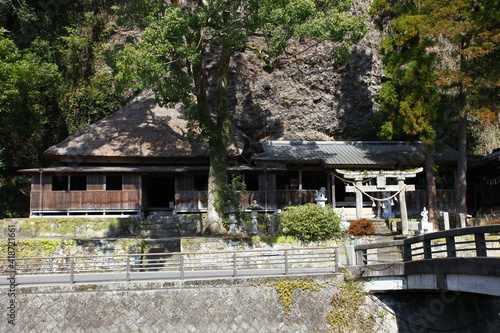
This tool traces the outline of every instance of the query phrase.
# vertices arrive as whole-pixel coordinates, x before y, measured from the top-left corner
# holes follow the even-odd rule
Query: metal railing
[[[293,248],[281,250],[264,250],[201,252],[142,253],[136,254],[84,256],[37,257],[29,258],[15,258],[15,270],[16,276],[50,275],[67,275],[66,281],[75,283],[75,276],[83,274],[90,274],[109,273],[120,274],[122,280],[129,281],[141,273],[163,272],[165,278],[184,279],[188,273],[209,271],[217,275],[217,272],[226,272],[222,275],[235,277],[241,274],[250,273],[256,275],[267,270],[287,275],[299,270],[303,272],[309,269],[322,269],[331,272],[338,272],[338,262],[337,247],[317,247],[313,248]],[[0,275],[8,275],[12,270],[7,258],[0,258]]]
[[[437,232],[422,235],[405,239],[379,243],[355,245],[356,261],[357,265],[379,264],[382,263],[403,261],[404,262],[427,259],[467,257],[500,257],[500,245],[499,241],[500,225],[491,225],[487,226],[470,227]]]

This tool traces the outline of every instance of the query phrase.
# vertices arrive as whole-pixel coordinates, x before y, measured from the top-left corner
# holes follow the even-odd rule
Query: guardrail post
[[[236,252],[233,252],[233,277],[236,277],[237,275],[237,257]]]
[[[334,265],[335,272],[338,272],[339,271],[339,267],[338,252],[338,248],[335,248],[334,253],[335,259],[334,257],[335,263],[335,267]]]
[[[487,257],[487,250],[484,233],[476,233],[475,236],[476,253],[477,257]]]
[[[364,265],[368,264],[368,262],[367,249],[363,249],[359,250],[355,250],[356,256],[356,265]]]
[[[450,258],[452,258],[456,257],[456,247],[455,240],[454,236],[447,236],[446,239],[447,252],[447,256]]]
[[[126,274],[125,279],[128,283],[130,280],[130,256],[127,256],[126,263]]]
[[[355,245],[346,245],[346,258],[347,266],[354,266],[357,264],[356,260],[356,256]],[[336,262],[338,265],[338,258],[337,260],[338,252],[336,249]]]
[[[289,270],[288,255],[288,250],[285,250],[284,253],[284,259],[285,271],[285,275],[288,275]]]
[[[432,254],[431,241],[429,240],[423,240],[423,245],[424,259],[432,259]]]
[[[408,262],[408,261],[412,261],[412,252],[411,243],[404,243],[403,248],[403,261]]]
[[[70,283],[73,284],[75,283],[74,278],[74,260],[71,260],[70,263]]]
[[[180,279],[184,279],[184,258],[182,254],[180,254]]]

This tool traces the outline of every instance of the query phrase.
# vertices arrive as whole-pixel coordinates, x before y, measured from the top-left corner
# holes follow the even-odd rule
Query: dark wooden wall
[[[113,210],[126,210],[130,209],[139,210],[141,207],[141,175],[123,175],[122,191],[105,191],[105,175],[93,175],[87,176],[87,191],[52,191],[52,175],[48,174],[43,176],[43,196],[40,201],[41,188],[39,176],[32,176],[32,182],[30,208],[33,211],[57,211],[78,210],[87,211],[108,209]]]

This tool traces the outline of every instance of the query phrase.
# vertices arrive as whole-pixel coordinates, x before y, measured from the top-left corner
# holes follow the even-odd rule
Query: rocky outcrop
[[[331,58],[332,43],[325,43],[311,47],[311,41],[296,42],[289,46],[289,50],[305,50],[299,57],[279,59],[273,69],[268,68],[255,50],[249,50],[236,56],[233,64],[231,94],[234,110],[234,123],[255,141],[267,138],[286,140],[347,140],[362,139],[369,125],[368,120],[375,107],[374,99],[380,87],[382,72],[381,59],[377,52],[381,35],[367,14],[371,0],[355,1],[352,12],[367,15],[368,32],[361,42],[351,48],[351,59],[346,65],[336,64]],[[251,44],[259,46],[259,40],[253,40]]]

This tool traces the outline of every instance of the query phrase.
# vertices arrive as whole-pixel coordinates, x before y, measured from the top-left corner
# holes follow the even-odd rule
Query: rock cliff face
[[[381,60],[377,52],[381,35],[368,16],[369,5],[373,0],[359,0],[354,3],[352,12],[367,15],[368,32],[361,42],[351,48],[351,59],[347,65],[335,64],[330,55],[332,44],[325,43],[308,49],[311,45],[307,41],[302,43],[297,42],[289,46],[290,50],[306,50],[297,57],[290,59],[280,59],[272,70],[265,67],[265,62],[259,58],[257,52],[249,50],[236,56],[232,69],[231,96],[234,109],[234,123],[242,129],[253,140],[258,141],[268,138],[286,140],[352,140],[366,138],[362,136],[367,129],[369,117],[376,107],[374,100],[381,83],[382,69]],[[252,44],[260,44],[255,39]]]

